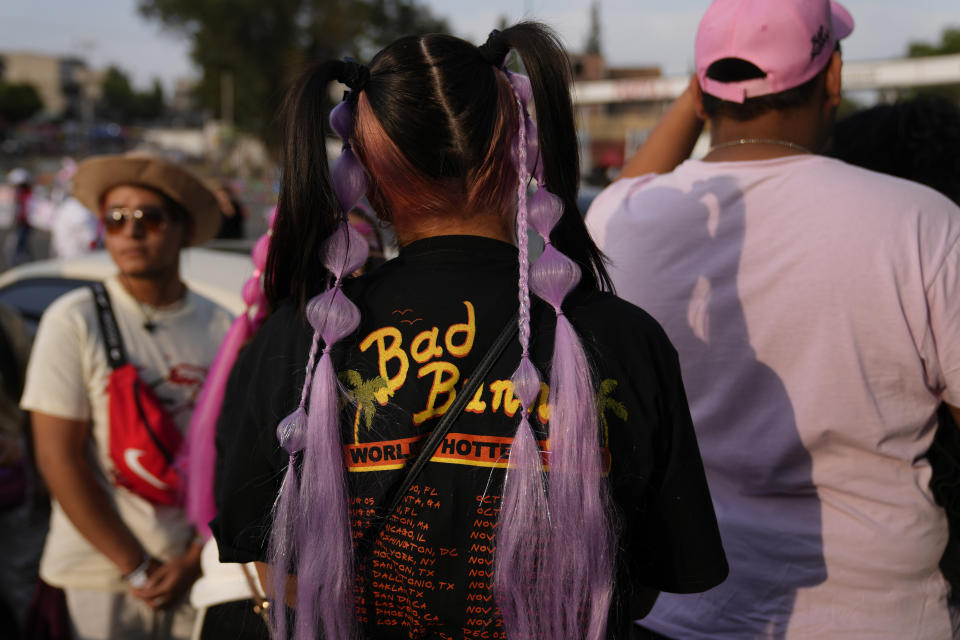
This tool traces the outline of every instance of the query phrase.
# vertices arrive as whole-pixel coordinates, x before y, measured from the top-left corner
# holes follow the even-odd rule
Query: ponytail
[[[590,366],[579,337],[561,308],[564,300],[583,278],[593,289],[607,278],[599,253],[586,232],[574,199],[579,175],[565,55],[553,35],[538,25],[525,23],[491,35],[518,51],[530,78],[509,74],[521,113],[515,163],[519,175],[517,229],[521,252],[519,277],[521,362],[512,379],[522,406],[521,419],[510,456],[499,521],[494,567],[494,591],[509,637],[554,640],[604,638],[613,589],[616,539],[609,494],[601,463],[598,416],[593,402],[584,402],[595,395]],[[539,375],[528,354],[530,319],[528,287],[556,311],[556,332],[550,374],[549,464],[548,491],[544,489],[544,476],[528,416],[539,387]],[[527,224],[546,242],[544,251],[527,273]],[[539,185],[536,193],[528,204],[526,188],[531,170]],[[536,125],[526,110],[529,100],[548,108],[537,110]],[[531,164],[526,155],[541,156]],[[504,49],[495,44],[486,51]]]
[[[550,236],[555,247],[571,258],[581,267],[583,283],[591,288],[612,291],[613,285],[605,266],[605,258],[588,233],[577,203],[580,176],[579,153],[570,94],[571,71],[565,50],[555,34],[543,24],[532,22],[522,22],[504,30],[500,35],[519,56],[530,79],[533,103],[545,107],[536,109],[536,120],[540,132],[539,143],[543,180],[563,204],[563,215]]]
[[[331,288],[308,299],[304,311],[314,333],[298,407],[277,426],[277,438],[290,457],[275,506],[268,550],[274,602],[285,603],[287,576],[293,571],[297,578],[294,637],[303,640],[316,638],[321,628],[325,637],[348,640],[356,636],[356,618],[353,601],[354,578],[353,545],[348,510],[349,500],[339,424],[340,391],[330,354],[335,344],[355,331],[360,321],[359,309],[342,293],[342,281],[367,261],[367,243],[347,221],[346,214],[366,191],[366,176],[350,149],[355,99],[342,101],[330,114],[331,126],[344,140],[344,149],[331,177],[326,158],[326,127],[322,115],[322,98],[331,79],[347,83],[355,93],[361,91],[367,78],[354,62],[328,62],[310,68],[291,89],[285,101],[285,152],[281,196],[275,228],[288,242],[281,248],[276,236],[268,260],[268,280],[275,296],[284,294],[280,278],[293,278],[287,293],[301,301],[315,292],[326,273],[333,280]],[[279,638],[287,637],[285,606],[272,608],[272,622]],[[320,246],[317,252],[295,250]]]
[[[266,267],[265,290],[270,306],[276,309],[283,300],[290,298],[302,309],[307,300],[325,287],[328,274],[317,251],[304,251],[303,248],[318,247],[332,234],[338,223],[338,206],[329,175],[326,141],[329,132],[323,115],[328,85],[342,73],[344,62],[330,61],[311,65],[287,92],[281,108],[282,148],[282,168],[277,216]]]

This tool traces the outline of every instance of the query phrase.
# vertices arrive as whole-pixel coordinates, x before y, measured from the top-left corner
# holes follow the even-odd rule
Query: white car
[[[116,266],[105,251],[97,251],[75,258],[27,263],[0,273],[0,302],[19,310],[31,331],[35,330],[40,317],[49,304],[67,291],[99,281],[116,273]],[[241,294],[243,285],[253,272],[253,265],[249,255],[199,248],[187,248],[181,252],[180,277],[190,289],[218,303],[234,314],[240,313],[244,307]]]

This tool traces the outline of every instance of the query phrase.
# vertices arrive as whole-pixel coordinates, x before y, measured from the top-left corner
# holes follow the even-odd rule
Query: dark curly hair
[[[948,99],[937,96],[922,96],[893,104],[878,105],[846,117],[835,125],[829,155],[854,165],[918,182],[937,190],[960,205],[960,108]]]

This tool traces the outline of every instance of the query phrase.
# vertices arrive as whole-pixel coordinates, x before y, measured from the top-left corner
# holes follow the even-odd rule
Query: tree
[[[955,54],[960,53],[960,27],[948,27],[943,30],[939,44],[933,44],[922,42],[911,42],[908,46],[908,57],[922,57]]]
[[[349,393],[350,397],[356,405],[356,410],[353,427],[354,443],[359,445],[359,426],[361,417],[365,417],[365,426],[367,430],[371,429],[376,412],[377,402],[385,404],[388,398],[393,396],[393,392],[388,386],[385,380],[379,375],[369,380],[364,381],[362,377],[356,370],[347,370],[338,376],[341,381],[350,387]]]
[[[429,9],[422,7],[411,1],[383,0],[376,0],[367,3],[369,14],[367,26],[368,30],[362,35],[368,51],[362,52],[369,55],[403,35],[444,32],[448,31],[449,27],[444,19],[433,16]]]
[[[960,27],[946,27],[941,34],[940,42],[935,44],[917,41],[909,43],[907,53],[908,57],[924,57],[955,54],[960,54]],[[918,95],[935,95],[947,98],[956,103],[960,103],[960,84],[954,84],[920,88],[899,93],[901,98],[909,98]]]
[[[28,119],[40,111],[43,107],[43,103],[37,91],[33,85],[26,83],[10,83],[0,82],[0,118],[7,123],[14,125]]]
[[[155,79],[150,91],[135,94],[135,112],[139,120],[150,121],[157,119],[164,114],[165,104],[162,86],[159,80]]]
[[[145,92],[138,92],[133,89],[125,72],[114,66],[110,66],[106,71],[101,87],[101,98],[97,109],[100,116],[120,122],[127,123],[139,121],[153,121],[160,117],[164,110],[164,102],[162,86],[158,80],[154,80],[152,90]]]
[[[606,414],[608,410],[625,423],[628,419],[628,415],[626,407],[620,402],[612,398],[612,394],[618,385],[618,381],[611,379],[606,379],[601,382],[596,398],[596,404],[598,413],[601,419],[601,425],[603,429],[605,446],[609,447],[609,426]]]
[[[134,92],[130,84],[128,76],[121,70],[115,66],[111,66],[106,71],[101,86],[101,97],[98,112],[103,117],[119,121],[125,121],[132,116],[134,108]]]
[[[308,62],[350,55],[365,60],[372,52],[402,35],[447,30],[446,23],[412,0],[231,0],[138,0],[139,12],[147,18],[158,21],[169,29],[186,35],[192,42],[191,56],[203,72],[196,94],[202,106],[221,116],[223,77],[231,78],[234,86],[232,109],[236,126],[259,134],[270,140],[275,140],[274,119],[285,89]]]

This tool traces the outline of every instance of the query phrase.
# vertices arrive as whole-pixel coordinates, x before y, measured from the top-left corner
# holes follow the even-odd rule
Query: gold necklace
[[[799,151],[803,153],[812,154],[811,150],[801,145],[788,141],[776,139],[754,138],[742,138],[734,140],[720,143],[711,147],[708,153],[711,153],[717,150],[730,147],[747,144],[772,144],[782,146]]]

